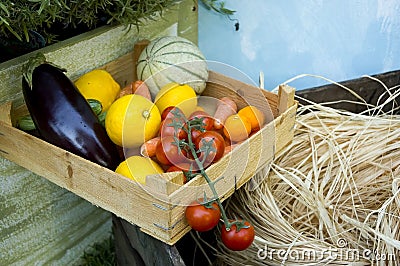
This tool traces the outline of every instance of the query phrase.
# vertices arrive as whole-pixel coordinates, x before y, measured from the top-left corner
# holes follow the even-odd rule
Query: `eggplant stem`
[[[63,72],[66,72],[66,69],[60,67],[52,63],[47,61],[45,56],[44,54],[39,52],[35,56],[31,57],[28,61],[23,67],[23,74],[22,72],[23,77],[27,82],[31,90],[32,88],[32,81],[33,71],[39,66],[43,64],[49,64],[59,69]]]

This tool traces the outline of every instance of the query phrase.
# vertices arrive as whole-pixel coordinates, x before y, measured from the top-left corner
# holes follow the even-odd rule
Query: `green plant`
[[[115,256],[115,251],[114,240],[113,236],[111,236],[100,243],[96,243],[92,246],[86,251],[84,253],[81,259],[82,261],[80,266],[111,266],[116,265]]]
[[[21,41],[29,41],[29,34],[30,30],[36,31],[43,35],[50,42],[55,40],[61,28],[75,29],[79,26],[89,30],[97,26],[107,24],[122,24],[127,26],[136,25],[140,25],[143,18],[149,18],[157,12],[161,12],[166,8],[180,1],[176,0],[118,0],[114,1],[108,0],[87,0],[83,1],[79,0],[32,0],[20,1],[2,0],[0,3],[0,38],[9,38],[14,37]]]
[[[229,16],[233,15],[236,11],[229,9],[225,7],[225,3],[224,1],[214,0],[202,0],[203,5],[208,9],[211,10],[213,10],[218,13]]]
[[[239,29],[239,21],[240,20],[231,18],[231,16],[237,11],[229,9],[225,7],[225,3],[224,1],[214,0],[201,0],[206,9],[215,11],[216,12],[226,16],[229,20],[234,21],[235,21],[235,28],[237,32]]]

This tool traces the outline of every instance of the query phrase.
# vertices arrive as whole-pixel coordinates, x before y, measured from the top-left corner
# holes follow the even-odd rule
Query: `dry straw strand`
[[[395,115],[399,105],[395,100],[400,96],[400,85],[390,88],[378,79],[370,77],[384,87],[387,99],[374,106],[365,102],[367,110],[358,114],[331,108],[325,104],[309,103],[298,108],[294,141],[282,151],[266,169],[256,174],[257,184],[251,183],[238,190],[226,206],[230,215],[234,215],[247,219],[256,227],[256,237],[254,244],[247,250],[240,252],[229,251],[218,241],[219,246],[215,250],[218,259],[216,264],[227,265],[319,265],[323,264],[336,265],[400,265],[400,115]],[[319,76],[311,75],[335,83],[362,101],[362,98],[344,86]],[[392,103],[391,112],[383,113],[383,106]],[[288,81],[289,83],[297,78],[310,75],[301,75]]]

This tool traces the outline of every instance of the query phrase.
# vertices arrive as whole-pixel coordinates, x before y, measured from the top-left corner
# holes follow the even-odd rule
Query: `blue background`
[[[240,27],[238,32],[234,26],[235,22],[220,14],[206,9],[203,5],[199,3],[199,39],[198,43],[207,60],[218,61],[232,66],[247,74],[258,86],[259,72],[263,71],[265,78],[265,89],[271,90],[281,83],[301,74],[312,74],[319,75],[334,81],[341,81],[400,69],[400,0],[364,0],[360,1],[352,0],[287,0],[283,1],[261,0],[228,0],[225,7],[237,11],[231,18],[239,20]],[[289,83],[297,89],[303,89],[329,83],[317,77],[303,77]]]

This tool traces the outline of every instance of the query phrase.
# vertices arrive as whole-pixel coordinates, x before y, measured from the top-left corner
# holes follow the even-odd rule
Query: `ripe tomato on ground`
[[[221,232],[221,239],[224,245],[231,250],[236,251],[241,251],[247,249],[252,243],[255,237],[255,233],[254,228],[249,222],[245,221],[243,224],[249,228],[240,228],[240,230],[237,230],[237,228],[236,223],[232,225],[229,231],[226,230],[225,223],[222,227]]]
[[[158,161],[162,164],[167,165],[176,165],[187,160],[186,156],[187,152],[183,149],[178,149],[180,148],[176,145],[174,136],[166,136],[161,138],[156,147],[156,157]]]
[[[185,212],[185,216],[189,225],[195,230],[201,232],[209,231],[215,227],[218,223],[220,219],[221,213],[217,203],[215,202],[208,204],[203,205],[199,202],[203,202],[203,199],[199,199],[199,201],[194,201],[187,207]]]
[[[225,141],[221,134],[215,131],[205,131],[198,136],[195,141],[195,145],[197,150],[205,149],[204,148],[206,144],[207,143],[211,143],[212,147],[213,150],[209,152],[205,161],[205,166],[209,165],[210,163],[218,161],[224,154],[225,146]],[[201,160],[206,156],[204,152],[200,152],[200,157],[199,157]]]

